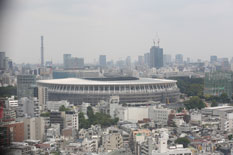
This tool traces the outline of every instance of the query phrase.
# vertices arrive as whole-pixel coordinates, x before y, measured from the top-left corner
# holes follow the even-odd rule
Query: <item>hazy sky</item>
[[[86,62],[97,60],[100,54],[106,54],[108,60],[113,59],[124,59],[128,55],[134,58],[149,51],[153,40],[158,32],[160,40],[160,46],[164,48],[164,53],[173,55],[181,53],[186,57],[208,59],[210,55],[216,55],[220,57],[227,57],[231,58],[233,55],[233,0],[12,0],[12,4],[5,8],[7,11],[1,19],[0,28],[1,36],[0,51],[5,51],[10,58],[15,62],[19,63],[23,62],[28,63],[40,63],[40,36],[44,34],[45,54],[45,60],[53,60],[54,63],[62,62],[64,53],[70,53],[74,56],[79,57],[84,57]]]

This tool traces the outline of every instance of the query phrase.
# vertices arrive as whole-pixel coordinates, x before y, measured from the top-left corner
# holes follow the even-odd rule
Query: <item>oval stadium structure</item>
[[[140,102],[153,101],[168,102],[166,101],[172,102],[176,102],[179,98],[180,93],[175,80],[156,79],[150,78],[112,78],[89,79],[69,78],[64,79],[58,79],[44,80],[36,81],[39,89],[39,97],[42,95],[43,100],[56,101],[62,100],[66,100],[76,105],[85,102],[90,103],[93,105],[97,104],[101,100],[106,100],[113,96],[119,96],[120,100],[120,103]]]

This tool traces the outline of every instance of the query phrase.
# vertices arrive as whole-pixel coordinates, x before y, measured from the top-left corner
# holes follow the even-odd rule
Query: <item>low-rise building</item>
[[[111,133],[109,134],[103,135],[102,140],[104,151],[108,151],[112,150],[110,151],[117,149],[121,149],[119,148],[123,147],[123,139],[120,133]]]
[[[158,124],[166,125],[168,121],[168,117],[171,112],[171,109],[169,109],[157,106],[152,106],[154,107],[150,107],[149,110],[149,117],[150,119]]]
[[[158,146],[158,150],[154,150],[152,151],[152,155],[192,155],[192,153],[190,149],[188,148],[183,148],[183,145],[179,145],[173,146],[168,147],[167,140],[168,142],[169,136],[166,132],[162,132],[160,135]]]
[[[65,106],[66,108],[70,105],[68,101],[64,100],[60,101],[47,101],[46,104],[46,109],[53,111],[59,111],[59,109],[61,106]]]

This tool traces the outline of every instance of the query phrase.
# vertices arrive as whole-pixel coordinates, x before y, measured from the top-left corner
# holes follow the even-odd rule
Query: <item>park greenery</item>
[[[187,148],[190,142],[188,138],[184,137],[180,138],[179,138],[175,140],[175,143],[178,144],[183,144],[183,147],[186,148]]]
[[[206,107],[206,106],[200,97],[196,96],[191,97],[187,102],[186,100],[184,104],[187,109],[201,109]]]
[[[187,94],[189,96],[198,96],[202,98],[203,97],[204,83],[204,79],[202,78],[197,78],[181,77],[174,77],[171,79],[177,80],[177,85],[181,92],[182,93]]]
[[[0,87],[0,97],[5,97],[16,96],[17,94],[17,88],[12,86],[9,86],[5,87]]]
[[[202,78],[198,78],[180,77],[174,77],[170,79],[177,80],[177,85],[180,90],[180,92],[185,94],[190,97],[191,96],[196,96],[200,98],[200,99],[204,99],[205,101],[210,102],[212,107],[218,106],[218,103],[229,103],[230,101],[230,96],[229,96],[225,93],[223,93],[219,96],[208,95],[204,95],[204,79]]]
[[[79,128],[82,129],[80,128],[84,128],[86,129],[91,127],[91,125],[96,125],[98,124],[102,126],[100,127],[107,127],[112,125],[116,125],[119,119],[117,118],[112,119],[111,116],[106,114],[97,112],[97,113],[94,114],[93,110],[91,106],[90,105],[87,109],[87,113],[88,119],[85,119],[85,117],[83,113],[81,111],[79,114]]]

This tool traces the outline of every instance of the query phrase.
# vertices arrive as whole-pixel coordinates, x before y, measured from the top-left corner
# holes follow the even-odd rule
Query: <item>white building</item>
[[[9,107],[13,109],[16,109],[18,106],[18,101],[17,99],[16,101],[14,96],[12,96],[5,101],[7,102]]]
[[[67,108],[69,106],[69,102],[65,100],[61,100],[63,101],[48,101],[46,102],[47,104],[46,108],[49,110],[59,111],[59,108],[63,105]]]
[[[139,121],[137,120],[143,120],[144,118],[148,118],[148,107],[123,107],[120,109],[119,110],[118,118],[122,121],[127,121],[135,123]]]
[[[83,102],[81,106],[81,111],[85,114],[83,115],[87,115],[87,108],[92,104]]]
[[[18,103],[17,114],[20,117],[25,117],[23,116],[30,117],[36,117],[40,116],[40,111],[39,102],[37,98],[30,98],[24,97],[20,99]]]
[[[109,101],[109,113],[112,118],[118,117],[117,116],[119,112],[119,110],[122,106],[118,103],[121,102],[119,100],[119,96],[112,96]]]
[[[225,105],[227,106],[223,105],[225,106],[210,107],[207,107],[202,109],[201,112],[203,115],[215,116],[219,116],[223,113],[228,112],[233,112],[233,107],[231,106]]]
[[[79,122],[78,113],[72,112],[67,112],[65,118],[65,128],[71,127],[77,129],[78,131],[79,127]]]
[[[152,106],[154,107],[150,107],[149,110],[149,117],[151,120],[157,122],[155,123],[160,123],[164,125],[166,125],[168,120],[168,117],[171,112],[171,109],[169,109],[157,106]]]
[[[221,118],[221,130],[224,131],[229,131],[227,132],[233,131],[233,113],[224,113],[226,114],[222,114],[220,118]]]
[[[60,124],[56,123],[58,124],[55,123],[53,124],[51,124],[51,128],[47,129],[46,136],[47,140],[52,139],[54,139],[60,136]]]
[[[97,152],[98,148],[98,140],[96,139],[92,139],[84,138],[84,140],[82,142],[82,151],[85,152]]]

